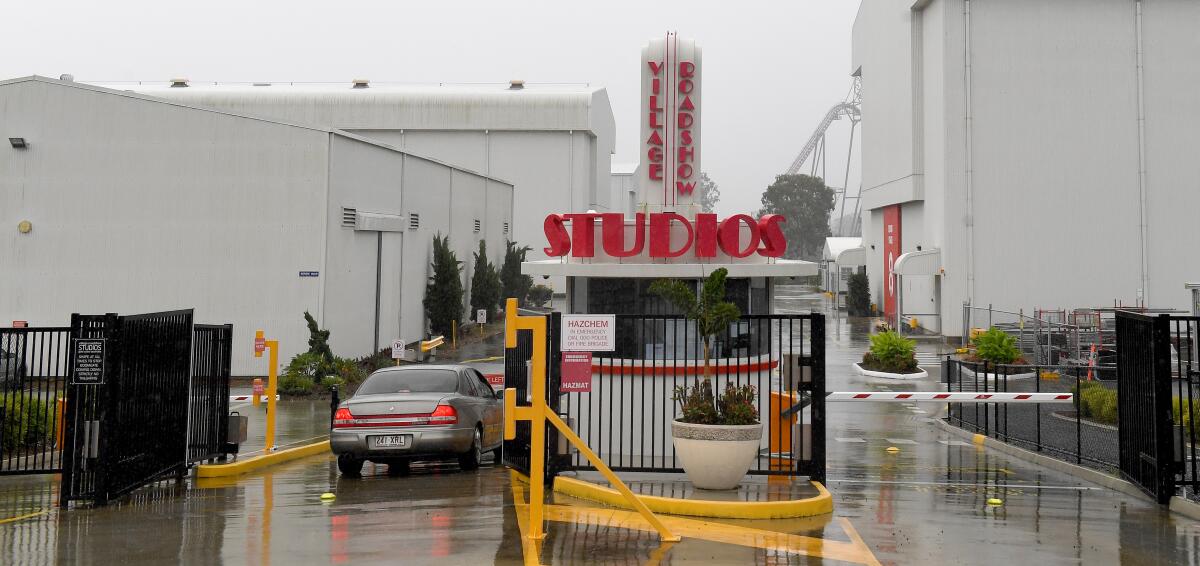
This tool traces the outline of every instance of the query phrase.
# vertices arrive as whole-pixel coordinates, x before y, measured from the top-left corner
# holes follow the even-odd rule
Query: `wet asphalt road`
[[[115,506],[59,513],[52,508],[58,490],[54,476],[0,477],[0,538],[0,564],[511,564],[523,563],[517,505],[524,503],[524,493],[513,489],[507,470],[491,464],[474,473],[462,473],[452,463],[415,466],[410,476],[390,477],[385,466],[367,465],[362,479],[341,479],[331,456],[305,459],[231,481],[157,486]],[[731,525],[818,538],[837,544],[860,535],[875,559],[884,564],[1197,564],[1200,560],[1200,524],[1168,513],[1148,501],[1126,496],[958,440],[928,420],[938,417],[934,405],[831,403],[828,407],[828,486],[835,500],[834,516],[781,521],[726,521]],[[845,564],[822,555],[821,544],[810,546],[810,557],[772,549],[691,538],[662,547],[652,533],[611,527],[611,516],[580,514],[578,523],[550,522],[541,560],[547,564]],[[936,363],[928,366],[931,377],[911,384],[862,379],[849,368],[866,347],[867,323],[841,324],[839,333],[832,321],[828,324],[827,377],[830,390],[938,390]],[[319,437],[327,425],[328,401],[282,403],[279,444]],[[825,300],[817,295],[783,287],[776,308],[785,313],[824,308]],[[250,438],[261,438],[261,418],[248,406],[241,410],[252,415]],[[938,345],[922,343],[922,358],[934,359]],[[322,503],[318,496],[327,491],[338,494],[332,503]],[[585,504],[559,497],[553,502],[567,506]],[[1005,502],[997,508],[985,504],[992,496]],[[484,371],[498,371],[496,362],[487,362]]]

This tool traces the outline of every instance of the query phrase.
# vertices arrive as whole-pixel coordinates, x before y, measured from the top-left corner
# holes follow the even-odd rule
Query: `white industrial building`
[[[459,85],[410,85],[357,81],[333,84],[274,83],[228,84],[178,80],[153,84],[114,86],[189,104],[348,131],[414,153],[512,182],[516,188],[515,215],[510,238],[532,248],[528,259],[542,259],[542,223],[547,214],[565,211],[629,212],[628,194],[614,196],[610,178],[610,160],[614,150],[615,124],[606,89],[584,85],[542,85],[513,81],[509,84]],[[563,292],[561,278],[554,278],[555,288]]]
[[[331,334],[331,346],[339,356],[360,356],[400,338],[416,340],[426,329],[422,305],[434,234],[447,234],[464,265],[464,287],[470,280],[472,254],[485,239],[493,261],[500,261],[512,222],[514,184],[464,166],[449,164],[396,147],[403,138],[361,135],[288,119],[259,117],[237,109],[218,110],[176,97],[170,100],[67,81],[32,77],[0,81],[0,129],[8,141],[0,152],[0,280],[0,320],[27,320],[31,326],[65,325],[72,313],[131,313],[194,307],[198,321],[235,325],[234,374],[263,374],[265,363],[252,357],[250,345],[257,327],[280,340],[284,361],[308,347],[302,312],[310,310]],[[509,160],[493,150],[489,170],[507,170]]]
[[[1157,308],[1188,308],[1185,282],[1200,280],[1197,246],[1200,241],[1200,162],[1195,155],[1200,143],[1200,66],[1194,61],[1200,50],[1200,3],[1188,0],[917,0],[863,0],[854,25],[852,73],[862,78],[862,213],[865,257],[875,301],[885,310],[919,318],[921,325],[948,336],[961,335],[963,301],[1009,309],[1097,307],[1142,304]],[[893,296],[892,269],[898,273],[901,292]]]

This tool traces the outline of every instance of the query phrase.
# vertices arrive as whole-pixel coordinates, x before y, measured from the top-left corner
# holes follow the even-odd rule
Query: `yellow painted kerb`
[[[229,463],[197,466],[196,477],[201,478],[236,476],[274,465],[309,456],[330,452],[329,440],[279,451]]]
[[[832,496],[820,482],[812,481],[812,485],[817,489],[818,495],[806,499],[775,501],[728,501],[681,499],[644,495],[637,496],[651,511],[664,514],[737,519],[766,519],[804,517],[831,513],[833,509]],[[616,490],[589,482],[566,477],[555,477],[553,492],[629,510],[629,504]]]

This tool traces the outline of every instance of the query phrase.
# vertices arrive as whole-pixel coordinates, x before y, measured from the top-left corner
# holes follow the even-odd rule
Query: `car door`
[[[467,370],[471,375],[477,388],[480,399],[483,405],[485,424],[485,444],[489,446],[501,443],[502,425],[502,416],[501,403],[496,397],[495,391],[480,372],[474,369]]]

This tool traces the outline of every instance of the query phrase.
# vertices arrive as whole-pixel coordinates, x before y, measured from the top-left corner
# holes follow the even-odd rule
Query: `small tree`
[[[328,342],[330,331],[326,329],[319,329],[316,319],[306,310],[304,316],[310,336],[308,342],[309,348],[308,352],[313,355],[313,359],[316,364],[316,375],[322,376],[332,373],[334,365],[334,357]]]
[[[553,291],[550,287],[543,285],[533,285],[530,289],[528,295],[528,301],[532,306],[540,308],[543,307],[552,300]]]
[[[720,268],[713,272],[704,280],[699,299],[691,287],[678,280],[659,279],[651,284],[649,291],[663,298],[672,304],[688,318],[695,322],[703,344],[704,370],[705,382],[711,373],[710,363],[711,343],[716,334],[725,330],[741,316],[740,310],[732,303],[725,300],[726,293],[725,284],[728,269]]]
[[[791,259],[814,259],[819,257],[826,238],[830,235],[829,218],[835,202],[835,191],[826,186],[821,178],[801,174],[793,175],[778,175],[775,180],[764,192],[761,198],[762,208],[758,215],[781,214],[788,220],[782,227],[788,245],[785,255]]]
[[[472,277],[470,302],[472,315],[482,309],[486,311],[489,320],[493,319],[500,299],[501,281],[495,266],[488,261],[486,254],[486,242],[482,239],[479,243],[479,251],[474,254],[475,269]]]
[[[500,274],[500,282],[501,288],[500,301],[504,302],[508,298],[517,298],[519,306],[525,304],[533,284],[533,278],[521,273],[521,263],[525,261],[527,252],[532,249],[527,246],[518,246],[515,242],[507,241],[504,260]]]
[[[696,196],[695,201],[701,208],[703,212],[710,213],[714,212],[715,206],[720,199],[721,195],[718,185],[704,172],[702,172],[700,181]]]
[[[463,306],[463,293],[461,276],[462,266],[455,253],[451,248],[447,237],[439,234],[434,237],[433,248],[432,276],[429,278],[423,303],[426,315],[434,333],[450,334],[453,321],[461,321]]]
[[[849,316],[861,317],[870,315],[870,296],[868,278],[865,272],[857,271],[848,278],[847,286],[848,288],[846,305]]]

